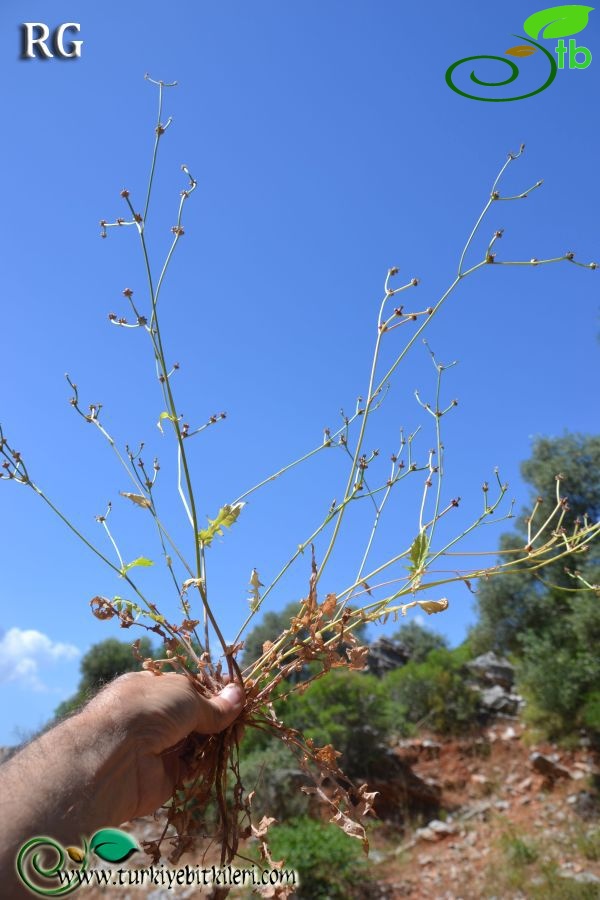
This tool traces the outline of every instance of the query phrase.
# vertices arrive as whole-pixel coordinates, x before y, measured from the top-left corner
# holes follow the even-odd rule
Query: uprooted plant
[[[231,678],[245,688],[246,704],[239,721],[222,734],[206,737],[192,735],[183,749],[192,776],[177,786],[168,808],[168,824],[158,838],[144,847],[157,861],[170,824],[177,834],[170,838],[172,861],[191,848],[196,837],[211,837],[220,843],[222,865],[240,855],[242,839],[258,838],[263,860],[273,866],[266,833],[273,819],[252,820],[252,795],[241,782],[239,766],[239,725],[273,732],[295,752],[304,770],[315,779],[310,789],[330,812],[330,820],[368,847],[363,821],[372,808],[374,795],[365,784],[353,786],[340,770],[334,746],[319,747],[277,718],[272,700],[311,688],[310,683],[334,667],[365,668],[368,651],[353,634],[359,625],[384,621],[416,607],[431,615],[447,610],[448,600],[439,594],[445,584],[500,577],[507,572],[536,571],[587,549],[600,527],[585,521],[568,522],[568,500],[562,495],[559,477],[552,508],[543,515],[541,501],[536,503],[528,519],[528,539],[520,551],[507,551],[499,564],[455,570],[455,547],[499,509],[508,490],[496,470],[494,486],[484,483],[482,512],[450,540],[439,541],[438,523],[459,505],[459,498],[443,498],[444,461],[443,420],[456,404],[442,402],[444,366],[427,346],[437,379],[433,403],[417,400],[432,419],[436,445],[420,465],[413,458],[414,433],[403,436],[386,472],[379,473],[378,450],[366,451],[371,416],[383,406],[390,381],[407,354],[462,281],[482,268],[500,266],[541,266],[564,262],[595,270],[596,263],[580,264],[570,251],[554,258],[507,261],[496,258],[496,246],[503,232],[495,231],[478,262],[467,263],[487,212],[502,201],[518,201],[540,187],[540,181],[516,196],[502,196],[499,185],[504,172],[524,151],[509,154],[462,251],[454,278],[436,303],[419,308],[398,305],[398,295],[415,291],[418,278],[392,288],[398,268],[388,270],[375,328],[375,342],[367,389],[352,415],[344,415],[337,431],[327,430],[317,445],[229,502],[203,528],[188,464],[189,440],[226,417],[222,412],[196,428],[184,422],[175,398],[173,378],[178,366],[169,367],[161,330],[159,298],[176,249],[184,233],[183,212],[198,184],[186,166],[181,166],[185,178],[170,246],[158,273],[154,270],[146,237],[159,146],[172,120],[162,121],[164,90],[174,85],[147,78],[158,90],[158,118],[145,201],[138,207],[126,189],[121,192],[128,216],[100,223],[103,238],[114,228],[131,229],[138,237],[147,277],[147,299],[143,307],[129,287],[122,291],[132,310],[132,319],[111,313],[108,318],[115,327],[144,330],[150,343],[164,405],[158,426],[172,429],[177,459],[178,491],[191,533],[191,559],[173,540],[158,509],[155,486],[160,468],[158,460],[146,466],[139,450],[120,449],[104,423],[100,404],[82,405],[76,384],[69,378],[73,410],[96,427],[116,455],[133,487],[120,495],[151,515],[182,614],[176,623],[166,617],[163,605],[146,595],[134,580],[133,569],[153,565],[145,556],[126,563],[108,523],[111,508],[97,518],[115,553],[110,558],[72,524],[31,476],[24,459],[0,431],[1,477],[32,489],[127,586],[135,599],[94,597],[90,604],[97,619],[117,619],[124,629],[135,625],[157,634],[164,643],[164,659],[146,659],[143,666],[159,676],[166,667],[187,676],[201,695],[212,696]],[[226,642],[218,623],[214,588],[207,589],[207,557],[214,539],[238,520],[250,495],[326,449],[337,448],[349,462],[342,498],[332,503],[266,587],[254,569],[248,586],[249,612],[232,644]],[[248,625],[283,578],[307,550],[311,560],[307,593],[285,630],[264,644],[261,657],[242,669],[238,657]],[[423,478],[415,538],[385,563],[371,567],[369,561],[386,504],[403,480]],[[333,552],[344,533],[344,519],[355,504],[369,504],[374,512],[360,559],[344,585],[320,598],[320,585]],[[407,337],[381,373],[383,342],[398,342],[399,332]],[[309,678],[291,678],[311,662]],[[452,570],[439,570],[435,565],[451,557]],[[216,810],[216,824],[204,816],[209,805]]]

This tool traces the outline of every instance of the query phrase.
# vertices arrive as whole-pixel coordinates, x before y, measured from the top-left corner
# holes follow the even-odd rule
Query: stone
[[[378,677],[382,677],[387,673],[404,666],[410,660],[410,654],[407,648],[400,642],[382,637],[369,645],[369,653],[367,661],[367,665],[368,671]]]
[[[472,675],[485,684],[499,685],[510,691],[514,682],[514,668],[510,662],[492,652],[489,652],[481,655],[466,665],[472,674]]]
[[[552,782],[560,778],[571,778],[571,774],[568,769],[558,763],[558,762],[539,752],[535,752],[530,755],[530,761],[534,769],[541,774],[548,780]]]
[[[585,871],[575,873],[568,871],[564,871],[564,868],[559,871],[560,877],[581,884],[589,884],[600,885],[600,878],[592,873]]]
[[[479,689],[479,702],[481,707],[488,713],[501,714],[509,716],[516,716],[519,710],[521,699],[519,695],[508,693],[501,685],[497,684],[491,687]]]
[[[417,829],[416,834],[419,839],[435,842],[440,840],[449,835],[456,833],[457,829],[455,824],[434,819],[427,824],[424,828]]]
[[[382,820],[402,822],[409,816],[422,815],[433,819],[439,812],[442,792],[438,783],[420,777],[413,771],[410,765],[391,750],[380,753],[370,762],[368,771],[363,774],[368,781],[370,790],[379,792],[375,802],[375,812]]]
[[[523,778],[519,783],[515,785],[515,790],[518,792],[523,792],[529,789],[533,785],[533,780],[532,776],[528,776]]]
[[[585,820],[590,820],[597,819],[600,815],[600,799],[597,794],[587,790],[583,790],[567,798],[567,802],[572,805],[576,814]]]

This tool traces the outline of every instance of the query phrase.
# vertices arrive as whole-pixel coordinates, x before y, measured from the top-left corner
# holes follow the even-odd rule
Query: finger
[[[217,695],[213,698],[208,699],[199,697],[200,706],[198,720],[194,730],[202,734],[218,733],[224,730],[237,718],[243,707],[245,700],[244,692],[238,684],[230,683]]]

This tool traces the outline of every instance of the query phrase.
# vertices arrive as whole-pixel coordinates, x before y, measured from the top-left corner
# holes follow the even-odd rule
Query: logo
[[[564,5],[544,9],[529,16],[522,25],[526,35],[512,35],[527,43],[514,46],[505,51],[505,55],[522,58],[528,58],[541,51],[549,66],[547,77],[542,85],[518,96],[478,96],[462,89],[454,81],[456,70],[464,64],[482,60],[493,60],[509,67],[510,73],[504,80],[488,81],[479,78],[473,69],[470,73],[470,81],[485,89],[501,88],[517,80],[520,72],[516,63],[502,56],[478,55],[467,57],[454,62],[446,71],[445,79],[449,87],[458,94],[469,99],[487,102],[507,102],[526,99],[540,93],[550,86],[556,77],[558,71],[567,68],[574,70],[586,69],[592,63],[592,53],[586,46],[577,46],[577,41],[571,36],[579,33],[586,28],[592,7],[580,5]],[[550,40],[559,39],[555,46],[549,48],[538,42],[540,38]],[[566,44],[564,38],[570,38]]]
[[[67,49],[64,42],[65,32],[71,31],[79,33],[81,27],[79,23],[63,23],[56,28],[52,35],[52,48],[54,52],[46,45],[51,36],[50,28],[44,22],[28,22],[21,25],[21,59],[52,59],[55,55],[63,59],[81,58],[82,40],[71,40]]]
[[[41,836],[33,837],[21,847],[16,860],[16,870],[23,884],[32,892],[38,895],[48,897],[62,896],[74,892],[83,882],[69,876],[75,871],[86,872],[93,854],[105,862],[120,863],[128,859],[132,854],[140,849],[134,839],[128,833],[112,828],[105,828],[95,833],[89,842],[82,838],[83,848],[75,847],[64,847],[52,838]]]

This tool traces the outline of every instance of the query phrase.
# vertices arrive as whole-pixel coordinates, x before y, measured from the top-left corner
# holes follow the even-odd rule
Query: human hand
[[[0,767],[0,794],[3,799],[3,827],[0,831],[0,870],[4,895],[13,898],[30,896],[15,875],[14,863],[19,847],[35,835],[49,835],[64,845],[76,845],[100,828],[121,824],[135,817],[152,813],[168,799],[183,771],[180,756],[185,740],[191,733],[210,734],[221,732],[234,722],[244,706],[244,693],[238,685],[230,684],[212,698],[204,699],[186,676],[172,673],[159,676],[145,671],[128,674],[114,680],[81,711],[40,736]]]
[[[244,705],[244,694],[239,685],[231,683],[211,699],[202,697],[187,677],[172,673],[159,676],[146,671],[126,674],[112,681],[83,711],[89,727],[95,721],[100,730],[110,721],[120,737],[114,746],[113,754],[116,771],[111,779],[114,791],[110,819],[102,824],[119,824],[132,818],[152,813],[170,797],[177,782],[185,770],[181,757],[184,741],[191,733],[210,734],[221,732],[234,722]]]

